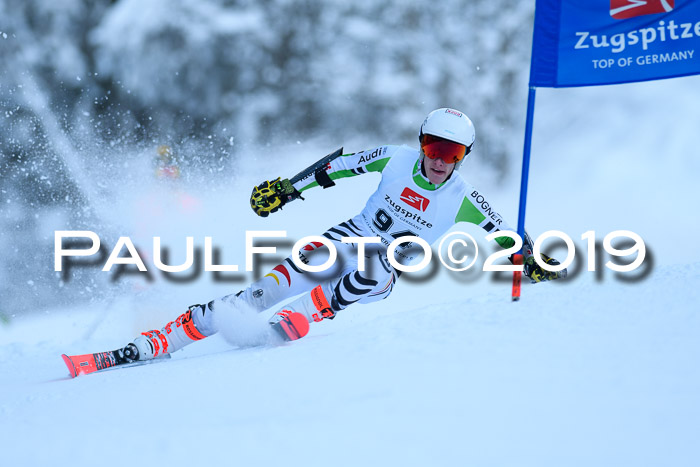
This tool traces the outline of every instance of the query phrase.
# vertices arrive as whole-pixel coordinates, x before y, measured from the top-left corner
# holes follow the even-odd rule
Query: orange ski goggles
[[[450,164],[458,162],[464,158],[468,152],[467,146],[432,135],[424,134],[421,143],[421,147],[425,156],[431,159],[442,159],[445,163]]]

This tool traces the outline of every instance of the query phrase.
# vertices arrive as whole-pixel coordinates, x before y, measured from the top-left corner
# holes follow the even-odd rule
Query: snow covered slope
[[[309,335],[296,343],[274,347],[235,348],[221,334],[186,348],[167,362],[70,379],[59,356],[119,348],[139,332],[161,326],[188,306],[240,289],[249,278],[215,283],[209,275],[180,285],[156,275],[151,283],[133,277],[120,287],[105,280],[65,286],[82,287],[96,299],[88,306],[58,306],[28,314],[0,327],[0,443],[3,465],[288,465],[694,466],[699,464],[700,399],[698,289],[700,257],[692,232],[698,228],[697,149],[697,78],[683,80],[539,95],[527,229],[534,235],[549,229],[564,230],[581,246],[580,234],[594,229],[599,235],[622,228],[640,233],[653,253],[645,278],[626,282],[605,269],[600,276],[581,271],[565,284],[525,284],[521,303],[510,303],[508,277],[502,282],[487,274],[452,275],[443,270],[418,282],[402,278],[389,300],[348,310],[335,320],[314,325]],[[371,175],[343,181],[331,190],[315,192],[268,219],[257,219],[246,206],[251,185],[269,176],[292,173],[334,147],[335,143],[279,149],[284,155],[269,174],[251,153],[234,176],[172,188],[148,187],[139,193],[131,186],[117,197],[105,199],[100,212],[138,242],[160,234],[173,251],[172,262],[182,261],[184,236],[212,236],[223,249],[222,262],[243,265],[244,230],[287,230],[289,239],[315,234],[359,211],[378,179]],[[515,224],[517,176],[504,188],[480,180],[478,160],[462,169],[466,178],[490,193],[500,212]],[[255,326],[239,317],[229,326]],[[477,237],[480,231],[463,227]]]
[[[94,320],[94,313],[56,312],[3,329],[0,350],[0,437],[3,441],[3,465],[128,465],[133,462],[155,462],[167,465],[215,464],[234,465],[657,465],[692,466],[700,459],[696,438],[700,423],[698,358],[700,319],[695,309],[700,263],[681,268],[658,268],[644,284],[599,283],[582,279],[564,287],[548,284],[525,287],[525,300],[512,305],[505,294],[488,290],[467,299],[444,301],[418,308],[397,294],[385,303],[363,307],[313,327],[308,337],[284,346],[235,349],[218,335],[175,354],[170,361],[70,379],[58,354],[117,348],[130,333],[118,320],[82,339]]]

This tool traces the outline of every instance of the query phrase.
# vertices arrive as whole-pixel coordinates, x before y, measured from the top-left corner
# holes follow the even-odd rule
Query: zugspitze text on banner
[[[542,87],[561,87],[612,84],[675,77],[700,73],[700,0],[537,0],[530,85]]]

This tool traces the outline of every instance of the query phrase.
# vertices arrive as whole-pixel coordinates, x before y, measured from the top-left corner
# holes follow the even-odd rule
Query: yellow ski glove
[[[555,272],[546,270],[540,267],[535,261],[535,256],[530,256],[525,259],[524,268],[525,275],[529,277],[532,283],[547,281],[566,277],[567,273],[567,269]],[[546,255],[541,253],[540,255],[543,262],[549,265],[559,265],[560,262],[553,258],[551,258]]]
[[[272,181],[266,181],[253,188],[250,200],[251,207],[256,214],[262,217],[266,217],[271,213],[276,212],[289,202],[299,198],[303,199],[299,191],[294,188],[289,179],[282,180],[279,177]]]

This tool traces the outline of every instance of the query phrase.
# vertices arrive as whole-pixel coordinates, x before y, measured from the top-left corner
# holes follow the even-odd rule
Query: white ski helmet
[[[475,131],[473,123],[464,113],[454,109],[448,108],[441,108],[431,112],[426,118],[420,128],[419,140],[422,144],[424,134],[426,134],[434,136],[466,146],[466,155],[454,165],[457,171],[461,165],[471,151],[475,140]],[[422,162],[424,155],[423,151],[421,151],[420,161]]]

